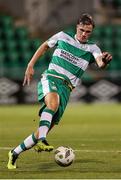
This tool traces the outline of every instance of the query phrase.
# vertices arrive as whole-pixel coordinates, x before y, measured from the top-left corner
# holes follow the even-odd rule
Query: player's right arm
[[[23,87],[25,84],[29,85],[32,78],[34,74],[34,66],[37,60],[47,51],[49,47],[47,41],[43,43],[37,50],[28,64],[27,69],[26,69],[23,83]]]
[[[49,49],[47,48],[51,48],[54,47],[57,43],[58,40],[61,36],[62,32],[60,32],[54,35],[42,44],[37,50],[28,64],[25,74],[23,84],[24,86],[25,84],[29,85],[32,78],[34,74],[34,65],[39,58]]]

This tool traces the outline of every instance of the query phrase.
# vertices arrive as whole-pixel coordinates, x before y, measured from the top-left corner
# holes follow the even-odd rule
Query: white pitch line
[[[11,147],[0,147],[0,150],[11,150],[13,148]]]
[[[94,153],[92,152],[99,153],[121,153],[121,150],[90,150],[92,149],[88,150],[87,149],[81,150],[82,149],[78,150],[80,149],[76,150],[73,150],[77,152],[81,152]]]
[[[112,142],[112,141],[116,142],[121,141],[121,137],[120,139],[99,139],[101,140],[97,139],[90,139],[86,138],[80,139],[77,138],[72,141],[79,141],[84,142],[82,141],[95,142],[100,142],[98,141],[103,142]],[[62,140],[60,140],[52,139],[53,142],[58,142]],[[73,140],[71,139],[72,140],[67,140],[68,142]],[[64,141],[66,142],[65,138]]]
[[[121,150],[100,150],[86,149],[76,149],[73,151],[77,152],[81,152],[90,153],[95,153],[93,152],[98,153],[121,153]],[[9,150],[13,149],[13,147],[0,147],[0,150]],[[32,149],[31,148],[31,150],[32,150]]]

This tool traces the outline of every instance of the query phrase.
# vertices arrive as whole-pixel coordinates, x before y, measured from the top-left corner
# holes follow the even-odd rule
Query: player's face
[[[93,29],[93,26],[92,25],[88,25],[78,24],[77,27],[76,37],[78,41],[82,42],[80,43],[85,43],[88,39],[92,33]]]

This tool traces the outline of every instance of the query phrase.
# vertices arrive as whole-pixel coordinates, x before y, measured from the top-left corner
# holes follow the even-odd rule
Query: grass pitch
[[[82,104],[74,105],[70,104],[67,108],[63,117],[59,125],[55,127],[49,135],[48,140],[50,144],[54,145],[55,148],[62,145],[69,146],[75,150],[76,158],[74,162],[71,166],[67,167],[62,167],[58,166],[55,162],[53,153],[43,152],[39,154],[36,153],[32,150],[27,151],[20,155],[20,157],[17,162],[18,168],[15,170],[8,170],[6,167],[8,159],[7,155],[9,150],[13,147],[17,146],[20,143],[30,134],[35,131],[38,125],[38,115],[39,105],[23,106],[1,106],[0,109],[0,178],[3,179],[85,179],[112,179],[121,178],[121,105],[117,104],[108,104],[98,105],[100,104],[80,105]]]

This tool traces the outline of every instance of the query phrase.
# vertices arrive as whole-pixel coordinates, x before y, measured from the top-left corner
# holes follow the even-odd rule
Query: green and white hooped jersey
[[[47,73],[56,74],[61,76],[69,80],[71,80],[70,81],[74,87],[77,85],[82,75],[87,68],[89,64],[89,63],[94,62],[97,57],[102,54],[101,51],[97,45],[93,43],[88,42],[84,44],[81,44],[75,37],[75,33],[73,33],[61,31],[50,38],[47,42],[49,47],[51,48],[55,46],[56,46],[56,48],[53,54],[52,59],[46,72]]]

